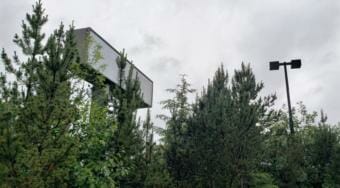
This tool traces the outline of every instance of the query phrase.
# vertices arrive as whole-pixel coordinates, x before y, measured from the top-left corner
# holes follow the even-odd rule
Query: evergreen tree
[[[228,82],[228,74],[224,71],[222,66],[218,69],[213,80],[203,92],[202,96],[198,97],[188,132],[192,150],[193,170],[192,179],[196,180],[198,186],[203,187],[248,187],[250,184],[251,176],[257,169],[257,165],[260,161],[259,152],[261,149],[263,138],[261,133],[267,125],[263,124],[270,114],[268,109],[273,103],[275,96],[270,96],[262,98],[257,95],[263,87],[263,83],[257,83],[253,74],[249,66],[242,64],[241,70],[235,72],[230,86]]]
[[[187,176],[190,169],[188,166],[190,160],[188,157],[189,155],[185,138],[188,126],[188,120],[191,113],[191,106],[188,102],[188,95],[194,92],[194,90],[190,88],[190,84],[186,80],[184,75],[182,75],[181,81],[175,89],[167,89],[168,92],[176,94],[173,98],[161,102],[163,109],[167,109],[170,115],[159,115],[157,116],[166,122],[166,127],[164,136],[165,158],[167,167],[169,171],[170,175],[174,182],[175,187],[187,187]]]
[[[141,96],[140,84],[137,78],[138,74],[134,70],[134,65],[128,66],[127,54],[123,51],[116,60],[119,70],[119,87],[111,87],[110,89],[113,94],[113,115],[117,123],[117,129],[114,135],[114,138],[111,143],[111,147],[115,153],[119,153],[124,165],[124,167],[128,169],[128,174],[117,180],[120,186],[127,187],[143,187],[145,176],[139,170],[144,168],[141,166],[144,165],[144,149],[143,134],[141,124],[136,118],[136,113],[138,108],[142,103]]]
[[[145,160],[146,166],[149,166],[152,160],[152,156],[154,143],[154,136],[153,123],[151,122],[151,118],[150,109],[148,109],[146,119],[143,125],[143,134],[145,146]]]
[[[148,165],[147,174],[145,181],[144,187],[153,188],[161,188],[174,187],[173,182],[171,178],[168,170],[166,164],[164,153],[165,149],[164,149],[163,145],[159,144],[155,145],[154,144],[151,155],[151,159],[152,159]]]
[[[101,186],[112,187],[116,185],[115,180],[127,174],[128,169],[124,167],[118,153],[111,149],[117,122],[113,115],[108,112],[106,106],[98,105],[96,101],[92,101],[91,118],[89,112],[88,103],[82,99],[87,97],[85,88],[79,87],[80,79],[89,79],[99,87],[104,87],[103,77],[93,73],[87,64],[80,63],[73,34],[73,25],[65,32],[63,24],[43,43],[44,35],[41,28],[47,22],[40,0],[33,8],[33,14],[27,14],[26,21],[22,24],[23,29],[22,36],[15,35],[14,41],[22,50],[24,56],[21,61],[15,52],[12,60],[3,49],[0,57],[6,68],[6,74],[0,74],[0,180],[3,186],[7,187],[76,187]],[[10,74],[14,75],[13,82],[7,79]]]
[[[230,164],[226,160],[226,145],[227,134],[225,120],[230,109],[230,105],[231,101],[229,88],[227,87],[228,81],[228,76],[221,65],[216,72],[213,81],[208,84],[207,89],[203,89],[202,95],[196,99],[196,103],[194,104],[192,120],[189,123],[188,133],[189,137],[189,147],[192,151],[190,157],[193,163],[192,167],[192,173],[190,176],[191,181],[195,183],[197,187],[223,187],[226,183],[226,165]]]
[[[47,17],[44,13],[40,0],[33,7],[33,14],[26,14],[26,20],[22,25],[22,36],[15,35],[14,41],[21,49],[25,57],[21,61],[15,52],[13,60],[9,58],[4,49],[2,53],[2,59],[5,65],[7,73],[15,75],[14,82],[6,82],[5,76],[1,75],[1,107],[6,111],[1,117],[1,145],[5,146],[7,141],[7,147],[3,147],[0,153],[4,170],[3,179],[4,184],[22,187],[32,187],[65,186],[70,174],[69,169],[74,165],[78,142],[78,138],[73,136],[75,128],[73,124],[79,117],[78,105],[83,92],[76,93],[71,84],[71,79],[76,77],[69,70],[78,64],[77,52],[73,34],[73,25],[66,33],[62,24],[47,40],[46,44],[42,44],[45,36],[42,32],[42,27],[47,21]]]

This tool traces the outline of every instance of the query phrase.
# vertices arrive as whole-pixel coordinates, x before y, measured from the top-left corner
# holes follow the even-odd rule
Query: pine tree
[[[7,109],[7,111],[1,127],[1,140],[9,142],[13,144],[10,148],[5,148],[1,151],[2,164],[6,169],[4,183],[9,185],[30,187],[61,186],[65,185],[69,176],[69,170],[75,162],[75,154],[77,150],[78,138],[73,136],[75,127],[71,124],[79,118],[79,112],[77,106],[82,96],[82,92],[76,93],[71,84],[71,79],[76,77],[69,70],[78,64],[77,52],[73,34],[73,25],[66,33],[62,24],[47,40],[46,44],[42,44],[45,36],[42,32],[42,27],[47,21],[47,17],[44,13],[40,0],[33,7],[33,14],[26,14],[26,20],[22,25],[22,36],[15,35],[14,41],[21,49],[25,57],[20,60],[16,53],[11,61],[4,49],[2,52],[2,59],[5,64],[7,73],[13,74],[16,79],[12,82],[1,82],[2,91],[0,94],[3,108]],[[5,80],[5,76],[2,76],[2,80]]]
[[[262,144],[263,142],[263,136],[261,133],[264,129],[263,120],[267,118],[270,114],[269,108],[273,105],[274,100],[277,99],[275,95],[268,96],[263,98],[259,97],[259,93],[263,88],[263,82],[257,83],[255,77],[249,65],[244,65],[242,62],[241,70],[235,72],[231,84],[232,106],[233,111],[231,117],[231,126],[236,130],[233,138],[234,142],[228,149],[231,154],[230,157],[232,165],[231,170],[231,176],[237,179],[235,183],[242,187],[247,187],[251,178],[250,173],[255,172],[258,164],[261,162],[259,158]],[[230,185],[234,183],[231,177]]]
[[[228,76],[222,65],[216,72],[213,81],[209,83],[207,89],[204,89],[202,95],[197,100],[194,106],[194,110],[191,123],[189,125],[189,142],[192,149],[193,173],[191,177],[196,183],[196,185],[203,187],[246,187],[250,185],[251,174],[257,170],[256,166],[259,162],[259,152],[261,147],[262,139],[261,131],[264,129],[263,121],[268,115],[268,109],[276,97],[270,96],[263,99],[257,95],[263,87],[263,83],[257,83],[253,74],[249,66],[242,64],[241,70],[236,70],[230,84]]]
[[[190,121],[188,130],[190,147],[192,151],[191,158],[193,162],[192,167],[192,173],[189,178],[199,187],[221,187],[225,186],[227,166],[230,163],[226,161],[226,140],[229,135],[226,129],[228,125],[225,120],[230,110],[231,98],[230,92],[227,86],[228,82],[228,75],[224,70],[222,65],[216,72],[212,82],[209,82],[207,89],[203,89],[202,95],[197,97],[193,110],[192,120]]]
[[[134,71],[134,66],[131,62],[131,66],[127,66],[128,64],[127,56],[123,50],[120,54],[116,61],[119,69],[119,86],[110,88],[111,92],[113,95],[113,115],[117,123],[117,129],[114,135],[114,138],[111,143],[112,150],[120,154],[120,157],[124,165],[128,170],[128,174],[125,176],[118,179],[119,185],[126,187],[139,187],[143,186],[145,177],[143,175],[140,171],[140,166],[143,165],[144,149],[142,127],[141,123],[136,119],[136,114],[137,110],[142,103],[141,98],[141,93],[140,84],[136,74]]]
[[[154,136],[153,123],[151,122],[151,118],[150,109],[148,109],[146,119],[143,125],[143,134],[145,146],[145,161],[148,167],[152,160],[153,147],[154,145]]]

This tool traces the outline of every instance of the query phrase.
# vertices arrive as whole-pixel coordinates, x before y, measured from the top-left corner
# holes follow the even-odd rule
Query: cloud
[[[151,69],[156,72],[166,72],[168,71],[173,72],[178,69],[180,65],[180,61],[177,59],[173,57],[161,57],[156,59],[154,64],[152,65]]]
[[[161,49],[164,44],[162,40],[158,37],[148,34],[144,34],[141,42],[135,46],[134,46],[127,50],[133,55],[137,55],[144,52],[149,53],[154,50]]]

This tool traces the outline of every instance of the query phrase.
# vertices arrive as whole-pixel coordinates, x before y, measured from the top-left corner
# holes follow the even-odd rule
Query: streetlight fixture
[[[295,59],[288,62],[284,62],[280,63],[279,61],[274,61],[270,62],[270,70],[279,70],[280,65],[281,66],[284,66],[285,79],[287,96],[288,101],[289,119],[289,125],[291,134],[294,134],[294,130],[293,123],[291,107],[290,96],[288,78],[287,69],[287,65],[290,65],[291,67],[291,69],[297,69],[301,68],[301,60],[299,59]]]

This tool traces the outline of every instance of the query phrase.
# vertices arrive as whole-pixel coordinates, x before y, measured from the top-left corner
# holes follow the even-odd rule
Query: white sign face
[[[88,63],[96,70],[98,71],[110,81],[114,84],[118,85],[119,81],[119,69],[116,60],[118,56],[118,51],[114,48],[100,36],[94,31],[90,28],[84,28],[75,30],[76,39],[79,52],[81,57],[80,57],[82,62],[86,61]],[[153,91],[153,82],[143,73],[136,67],[132,64],[128,63],[125,69],[126,76],[129,71],[131,66],[133,66],[133,76],[136,76],[140,83],[142,95],[142,98],[145,104],[146,105],[142,107],[152,107]],[[100,50],[100,56],[99,60],[95,60],[96,51]],[[89,40],[91,40],[94,44],[95,45],[89,45]]]

